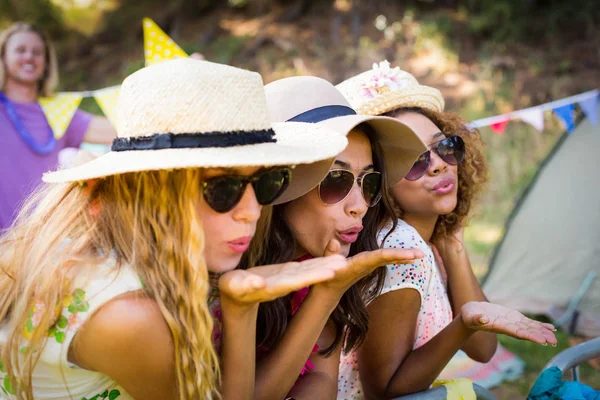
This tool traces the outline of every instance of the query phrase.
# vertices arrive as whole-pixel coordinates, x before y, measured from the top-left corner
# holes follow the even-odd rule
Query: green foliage
[[[16,21],[22,21],[35,24],[41,27],[51,35],[56,36],[64,33],[64,31],[61,14],[57,7],[53,4],[52,0],[0,0],[0,28],[4,28]]]
[[[571,30],[565,31],[566,27],[577,26],[581,25],[587,28],[589,34],[593,33],[593,27],[600,22],[600,2],[593,0],[575,0],[567,2],[559,0],[457,0],[457,6],[467,17],[467,25],[471,33],[491,39],[497,42],[538,39],[547,37],[558,33],[572,35]],[[534,18],[545,21],[543,23],[531,23]]]
[[[103,115],[103,113],[99,106],[95,100],[96,99],[90,97],[90,98],[83,98],[79,108],[80,109],[87,112],[98,115]]]
[[[242,36],[237,36],[219,37],[209,46],[208,53],[211,54],[211,61],[228,64],[231,63],[235,56],[239,54],[251,37],[246,35]]]

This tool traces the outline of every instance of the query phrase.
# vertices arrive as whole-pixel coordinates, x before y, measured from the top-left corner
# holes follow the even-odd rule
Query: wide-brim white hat
[[[271,124],[262,79],[258,73],[220,64],[190,59],[177,59],[143,68],[126,78],[121,88],[117,109],[117,136],[109,153],[82,165],[44,174],[43,181],[53,183],[81,181],[125,173],[154,170],[207,167],[226,167],[300,165],[307,163],[328,164],[347,146],[347,139],[334,130],[305,123]],[[319,183],[319,178],[293,171],[290,185],[282,196],[284,200],[299,197]]]
[[[376,116],[358,115],[341,93],[329,82],[321,78],[310,76],[298,76],[275,81],[265,86],[265,90],[272,121],[279,122],[286,121],[307,122],[334,130],[346,136],[353,129],[364,122],[372,127],[376,135],[373,139],[380,143],[384,156],[385,166],[389,187],[393,186],[403,178],[420,155],[428,149],[417,134],[407,125],[393,118]],[[320,175],[322,180],[327,174],[332,164],[327,165],[323,163],[318,165],[308,165],[300,166],[304,174],[311,175]]]
[[[401,108],[417,107],[439,112],[444,110],[445,103],[440,91],[431,87],[420,85],[414,76],[398,67],[390,68],[389,62],[383,61],[378,64],[374,63],[373,68],[346,80],[335,86],[359,114],[370,115],[380,115]]]

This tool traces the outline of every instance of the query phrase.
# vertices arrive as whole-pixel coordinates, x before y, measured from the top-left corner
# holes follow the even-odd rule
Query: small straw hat
[[[375,131],[377,135],[374,139],[380,143],[384,153],[385,163],[389,187],[393,186],[403,178],[420,155],[428,149],[416,133],[408,126],[394,118],[362,115],[358,115],[341,93],[329,82],[321,78],[310,76],[299,76],[277,80],[265,86],[265,90],[272,121],[277,122],[289,121],[308,122],[335,130],[346,136],[353,128],[362,123],[368,123]],[[331,162],[326,169],[317,171],[312,164],[303,167],[307,174],[318,174],[325,178],[331,166]]]
[[[380,115],[399,108],[416,107],[442,112],[444,108],[444,100],[439,90],[426,86],[420,85],[414,76],[398,67],[390,68],[389,61],[383,61],[378,64],[374,63],[372,69],[348,79],[337,85],[336,88],[341,92],[358,114],[371,115]]]
[[[43,181],[52,183],[80,181],[124,173],[151,170],[209,167],[274,166],[321,162],[331,164],[335,156],[346,147],[348,139],[333,130],[307,123],[271,124],[261,76],[257,73],[225,65],[191,59],[176,59],[144,68],[127,77],[122,84],[117,109],[118,122],[117,135],[110,152],[83,165],[44,174]],[[288,199],[296,198],[309,191],[320,182],[320,178],[293,171],[291,184],[283,195]]]

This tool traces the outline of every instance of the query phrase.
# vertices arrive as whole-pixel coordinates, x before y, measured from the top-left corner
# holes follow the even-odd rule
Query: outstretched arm
[[[551,325],[531,320],[520,313],[491,303],[479,302],[467,303],[453,321],[429,341],[417,349],[412,350],[418,313],[420,308],[420,297],[416,290],[402,289],[387,293],[377,298],[369,307],[370,326],[365,343],[358,351],[358,365],[366,398],[389,399],[427,389],[433,382],[452,357],[476,331],[484,331],[500,333],[542,344],[556,342]]]
[[[222,377],[221,392],[223,399],[251,399],[263,392],[265,388],[259,384],[255,385],[255,380],[262,382],[260,375],[255,378],[256,317],[259,303],[272,300],[307,286],[331,279],[334,275],[334,270],[346,266],[346,261],[341,255],[310,260],[300,263],[296,262],[252,268],[247,270],[237,270],[224,274],[219,281],[221,293],[223,324],[223,333],[221,345]],[[270,395],[275,391],[280,396],[267,398],[276,398],[285,396],[293,384],[293,380],[286,390],[280,389],[284,383],[270,378],[263,381],[272,385]],[[317,339],[321,326],[311,345],[311,349]],[[309,350],[303,359],[302,366],[310,354]],[[302,342],[293,344],[301,346]]]
[[[94,115],[84,136],[84,141],[90,143],[99,144],[110,145],[116,137],[116,131],[115,129],[106,117]]]
[[[331,313],[335,308],[344,292],[361,278],[369,274],[379,266],[392,262],[407,263],[423,256],[422,251],[403,249],[387,249],[361,253],[351,258],[343,268],[337,268],[335,278],[313,286],[306,298],[290,322],[281,340],[257,365],[256,399],[283,398],[291,390],[310,355],[315,366],[313,370],[304,375],[295,391],[299,391],[308,398],[314,398],[330,391],[333,386],[328,376],[332,374],[330,366],[335,365],[336,376],[339,356],[332,355],[328,358],[312,352],[317,339],[326,341],[327,333],[324,329]],[[339,249],[339,243],[333,240],[327,247],[326,254],[335,254]],[[337,377],[334,381],[336,387]]]

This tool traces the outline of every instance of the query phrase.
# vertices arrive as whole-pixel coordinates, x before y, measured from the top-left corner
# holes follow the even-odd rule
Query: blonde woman
[[[38,102],[38,97],[52,97],[58,82],[58,69],[54,49],[51,42],[43,32],[34,26],[18,22],[0,33],[0,128],[2,132],[0,139],[0,170],[4,172],[0,184],[0,229],[8,228],[16,216],[19,206],[31,191],[41,183],[42,174],[58,165],[60,151],[65,148],[79,147],[82,141],[93,143],[110,144],[116,135],[115,130],[105,117],[97,116],[78,110],[74,115],[64,135],[60,139],[55,138],[44,113]]]
[[[341,256],[234,271],[253,236],[262,206],[276,202],[281,195],[300,196],[317,184],[319,177],[297,175],[287,166],[329,160],[346,147],[346,138],[329,130],[302,123],[270,125],[261,78],[257,73],[203,61],[183,59],[155,65],[136,72],[123,82],[118,108],[119,134],[108,154],[80,166],[47,174],[43,178],[48,183],[27,203],[15,225],[0,240],[0,398],[37,399],[206,399],[219,397],[240,399],[253,396],[256,316],[259,302],[271,300],[300,288],[330,279],[347,264]]]

